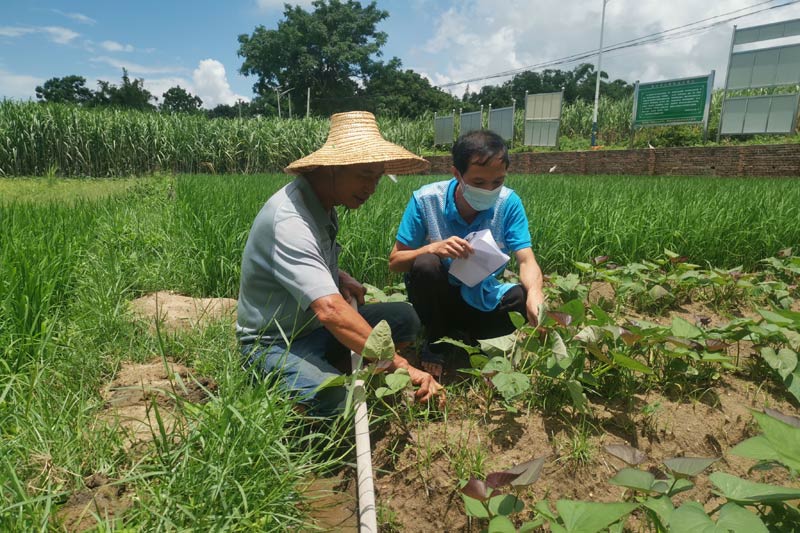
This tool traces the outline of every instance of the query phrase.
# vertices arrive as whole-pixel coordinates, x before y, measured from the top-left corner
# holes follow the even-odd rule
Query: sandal
[[[444,365],[444,353],[432,351],[430,344],[426,342],[423,347],[420,354],[421,365],[423,369],[434,377],[438,381],[440,381],[443,373]]]

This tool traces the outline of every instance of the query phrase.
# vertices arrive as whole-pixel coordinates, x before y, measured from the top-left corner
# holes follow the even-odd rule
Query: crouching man
[[[373,114],[362,112],[333,114],[327,141],[321,149],[290,164],[284,171],[298,175],[296,179],[274,194],[265,204],[254,221],[243,253],[237,323],[237,335],[246,367],[264,375],[278,373],[282,385],[316,416],[330,416],[342,411],[347,393],[342,386],[316,390],[329,377],[341,375],[332,363],[333,358],[353,351],[361,353],[373,326],[385,318],[391,327],[395,344],[400,347],[415,340],[421,325],[412,306],[402,302],[364,305],[365,287],[338,267],[338,223],[335,205],[357,210],[373,194],[382,175],[415,173],[427,169],[427,161],[382,138]],[[411,366],[405,358],[395,353],[390,371],[404,367],[417,387],[417,400],[426,401],[440,393],[441,387],[429,373]],[[354,298],[360,306],[357,311],[347,302]]]

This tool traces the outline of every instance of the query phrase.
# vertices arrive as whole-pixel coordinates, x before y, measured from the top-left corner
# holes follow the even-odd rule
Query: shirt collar
[[[302,195],[303,199],[313,218],[316,225],[320,228],[328,232],[329,235],[333,240],[338,232],[338,217],[335,207],[329,212],[325,210],[307,178],[303,176],[298,176],[295,181]]]
[[[445,219],[460,225],[467,229],[478,226],[486,220],[491,218],[494,214],[495,206],[483,211],[479,211],[472,223],[468,224],[463,218],[458,210],[455,199],[455,192],[458,181],[454,176],[447,188],[445,203]]]

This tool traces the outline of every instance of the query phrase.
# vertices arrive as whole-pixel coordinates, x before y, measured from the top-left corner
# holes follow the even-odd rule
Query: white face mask
[[[472,186],[463,181],[459,181],[462,188],[462,194],[465,200],[471,207],[477,211],[484,211],[494,206],[499,196],[502,189],[501,185],[492,190],[486,190],[478,187]]]

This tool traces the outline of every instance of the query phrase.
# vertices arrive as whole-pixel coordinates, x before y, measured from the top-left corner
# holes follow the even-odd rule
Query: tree
[[[128,108],[142,110],[154,110],[155,106],[149,102],[155,98],[151,93],[144,88],[144,80],[140,78],[132,81],[129,77],[126,69],[123,68],[122,85],[118,87],[106,81],[98,80],[98,85],[99,89],[95,92],[92,100],[92,104],[98,106],[110,106]]]
[[[534,94],[560,91],[563,87],[565,103],[572,103],[579,99],[590,102],[594,100],[596,78],[594,66],[588,63],[583,63],[571,70],[548,69],[540,72],[530,71],[522,72],[499,86],[485,85],[478,93],[466,91],[463,100],[466,108],[476,109],[478,103],[495,107],[511,105],[511,98],[516,99],[518,105],[524,106],[525,93]],[[601,76],[601,94],[604,98],[617,99],[629,97],[633,91],[633,86],[620,79],[608,83],[608,73],[602,71]]]
[[[356,0],[314,0],[312,12],[308,12],[298,6],[285,5],[284,16],[274,31],[259,25],[250,36],[243,34],[238,37],[239,46],[238,55],[244,58],[240,73],[259,77],[252,90],[266,99],[276,94],[276,89],[295,89],[281,98],[291,98],[295,108],[300,109],[305,103],[306,89],[310,88],[315,112],[327,114],[337,98],[349,98],[356,94],[360,81],[363,87],[366,80],[365,74],[373,63],[371,56],[381,56],[380,50],[387,40],[387,33],[376,31],[376,25],[388,16],[388,12],[377,9],[375,1],[364,7]]]
[[[237,106],[224,104],[219,104],[206,112],[207,117],[212,119],[217,118],[236,118],[239,116]]]
[[[459,103],[458,99],[440,89],[433,87],[428,80],[412,70],[401,70],[401,60],[395,57],[387,63],[377,62],[370,66],[367,71],[369,77],[364,89],[359,92],[369,99],[371,108],[377,113],[414,118],[431,111],[448,111],[457,107]]]
[[[92,99],[93,95],[92,90],[85,86],[86,80],[83,76],[72,75],[61,78],[54,77],[46,81],[43,86],[35,86],[36,98],[44,102],[68,103],[83,104],[88,102]]]
[[[163,112],[174,113],[190,113],[197,112],[202,105],[202,100],[198,97],[191,94],[179,86],[176,86],[169,89],[162,95],[163,99],[159,109]]]

